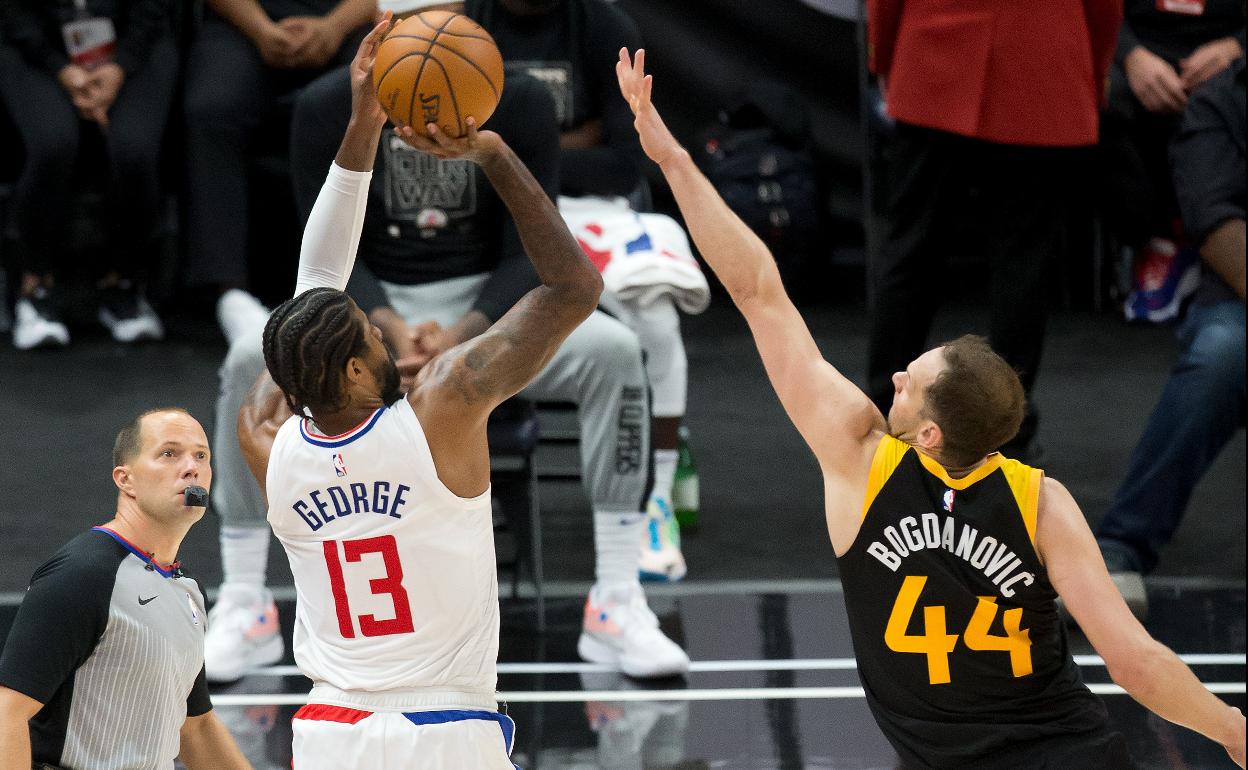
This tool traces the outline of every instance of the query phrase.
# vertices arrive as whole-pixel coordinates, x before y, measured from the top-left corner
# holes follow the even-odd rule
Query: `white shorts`
[[[293,770],[461,770],[468,768],[483,770],[516,770],[510,759],[514,736],[514,724],[508,716],[492,711],[449,710],[402,713],[394,712],[373,712],[320,704],[310,704],[298,710],[293,719]]]

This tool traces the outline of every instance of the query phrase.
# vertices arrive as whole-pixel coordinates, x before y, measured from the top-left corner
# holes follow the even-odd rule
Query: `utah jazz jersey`
[[[406,399],[398,400],[346,434],[323,436],[312,421],[293,416],[280,428],[273,444],[267,474],[268,520],[288,555],[297,593],[294,651],[297,666],[314,682],[313,701],[376,710],[446,707],[494,709],[499,631],[499,616],[490,493],[462,499],[441,484],[421,425]]]
[[[1105,706],[1084,686],[1068,648],[1066,632],[1055,605],[1056,596],[1034,547],[1042,472],[995,453],[965,478],[952,479],[939,464],[893,437],[885,436],[876,450],[869,477],[860,530],[851,548],[838,560],[861,680],[876,720],[907,766],[947,768],[990,767],[1083,767],[1085,759],[1104,769],[1115,764],[1076,749],[1079,760],[1059,765],[1040,764],[1069,741],[1075,748],[1122,741],[1108,732]]]

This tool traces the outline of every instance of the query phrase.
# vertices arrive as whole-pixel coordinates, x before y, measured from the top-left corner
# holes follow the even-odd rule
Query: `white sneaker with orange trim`
[[[209,612],[205,646],[205,673],[208,680],[214,682],[234,681],[258,668],[277,663],[283,657],[284,649],[275,603],[271,592],[266,588],[256,588],[249,586],[226,585],[222,587],[216,603]]]
[[[578,642],[578,654],[586,661],[616,666],[627,675],[636,678],[653,678],[682,675],[688,672],[690,663],[687,654],[661,631],[657,618],[650,609],[639,583],[633,582],[609,586],[595,585],[586,601],[581,635]]]

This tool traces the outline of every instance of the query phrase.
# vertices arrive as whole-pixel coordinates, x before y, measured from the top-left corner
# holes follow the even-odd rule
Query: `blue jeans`
[[[1147,574],[1156,566],[1160,551],[1171,539],[1182,518],[1195,485],[1243,421],[1245,404],[1245,303],[1234,301],[1207,305],[1192,305],[1178,335],[1183,348],[1132,456],[1128,472],[1095,536],[1108,560]]]

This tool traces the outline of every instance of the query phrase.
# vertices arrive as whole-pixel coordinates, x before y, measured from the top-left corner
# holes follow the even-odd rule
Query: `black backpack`
[[[809,122],[799,96],[779,84],[762,84],[742,96],[703,131],[696,161],[732,210],[769,246],[786,276],[798,272],[819,243],[819,194],[813,157],[809,149]]]

